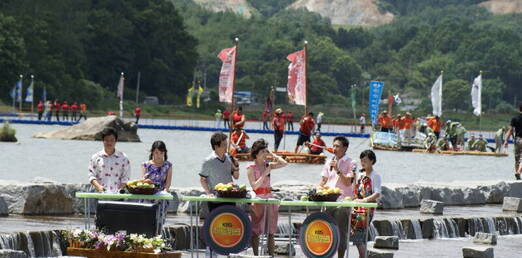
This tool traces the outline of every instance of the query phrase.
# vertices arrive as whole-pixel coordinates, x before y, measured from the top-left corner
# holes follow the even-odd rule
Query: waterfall
[[[393,233],[393,235],[398,236],[400,240],[401,239],[405,239],[407,238],[405,233],[404,230],[404,229],[400,220],[392,220],[394,221],[390,221],[392,227]]]
[[[449,237],[451,238],[455,238],[460,237],[459,231],[457,223],[454,219],[450,218],[446,218],[448,219],[444,219],[445,222],[447,226],[448,232]]]
[[[485,232],[484,227],[480,218],[471,218],[473,222],[473,230],[472,232],[471,228],[468,230],[471,236],[474,236],[476,232]]]
[[[421,224],[420,226],[420,221],[417,219],[413,219],[415,220],[411,220],[412,226],[413,224],[413,228],[415,235],[415,239],[421,239],[423,238],[422,233]]]
[[[52,257],[61,256],[62,252],[60,242],[60,236],[54,231],[35,231],[31,232],[19,232],[8,234],[4,234],[0,235],[0,249],[6,249],[19,250],[23,251],[30,257]]]
[[[436,218],[433,220],[434,224],[434,237],[437,238],[449,238],[449,235],[447,227],[445,221],[444,223],[444,219],[438,218]]]
[[[486,233],[496,233],[495,227],[495,223],[493,219],[494,218],[488,217],[486,218],[485,219],[486,224],[487,222],[488,232]]]
[[[520,234],[522,234],[522,218],[520,217],[515,217],[515,221],[517,229],[517,233]]]

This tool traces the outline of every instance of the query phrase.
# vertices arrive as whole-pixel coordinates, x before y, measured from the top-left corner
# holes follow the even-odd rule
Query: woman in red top
[[[242,108],[240,105],[232,115],[232,128],[235,129],[242,129],[244,126],[246,120],[245,116],[242,112]]]
[[[275,110],[275,115],[272,121],[272,126],[274,130],[274,138],[275,142],[274,151],[278,151],[279,146],[284,134],[285,124],[285,120],[282,109],[280,108],[279,108]]]
[[[54,110],[56,119],[59,122],[60,121],[59,114],[61,106],[58,101],[59,100],[55,100],[52,108]]]
[[[77,121],[77,116],[78,108],[79,108],[77,104],[77,102],[73,102],[73,103],[70,107],[71,113],[72,111],[71,120],[75,122]]]
[[[38,116],[38,120],[41,120],[43,113],[44,109],[44,105],[42,101],[39,101],[38,106],[37,104]]]

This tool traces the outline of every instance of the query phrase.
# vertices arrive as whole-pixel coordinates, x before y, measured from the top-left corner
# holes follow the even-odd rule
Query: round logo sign
[[[203,229],[203,237],[207,246],[219,254],[226,255],[233,253],[237,253],[247,248],[251,237],[251,225],[247,214],[237,207],[230,205],[226,205],[215,209],[210,213],[205,221]]]
[[[300,235],[300,243],[304,253],[308,257],[332,257],[337,251],[339,243],[339,231],[335,221],[329,214],[318,212],[320,213],[315,213],[306,218],[301,228]]]

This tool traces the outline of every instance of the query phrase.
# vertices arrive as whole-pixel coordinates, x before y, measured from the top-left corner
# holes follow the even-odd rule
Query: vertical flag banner
[[[120,118],[123,119],[123,100],[124,82],[124,74],[122,71],[120,78],[117,89],[117,97],[121,98],[120,99]]]
[[[354,116],[355,119],[356,117],[356,89],[353,85],[351,88],[351,104]]]
[[[224,49],[219,53],[218,58],[223,62],[220,73],[219,78],[219,101],[222,102],[232,103],[233,99],[233,86],[235,74],[236,47],[236,46]]]
[[[33,102],[33,97],[34,85],[34,81],[32,78],[31,83],[27,89],[26,98],[25,97],[25,102]]]
[[[42,97],[42,101],[45,102],[46,102],[47,98],[47,92],[45,87],[43,88]]]
[[[443,75],[441,74],[434,83],[431,90],[431,94],[432,110],[433,115],[441,117],[442,113],[442,91]]]
[[[379,110],[379,106],[382,94],[383,86],[384,88],[384,83],[382,82],[376,81],[372,81],[370,82],[369,103],[369,112],[371,116],[371,121],[373,126],[374,124],[375,126]]]
[[[19,92],[21,90],[19,90],[22,86],[22,80],[16,82],[14,87],[12,89],[10,95],[14,102],[15,101],[19,101],[20,97]]]
[[[482,79],[481,74],[475,78],[473,82],[471,93],[472,101],[472,105],[474,109],[473,112],[474,115],[479,116],[481,115],[481,97]]]
[[[287,56],[287,60],[291,62],[288,67],[288,75],[287,90],[290,103],[300,105],[306,105],[306,53],[304,49],[299,51],[292,53]]]

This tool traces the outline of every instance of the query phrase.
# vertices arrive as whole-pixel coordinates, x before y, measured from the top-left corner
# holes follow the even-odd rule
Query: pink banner
[[[289,100],[290,103],[300,105],[306,105],[306,53],[304,49],[299,51],[292,53],[286,57],[290,62],[288,69],[288,79],[287,88]]]
[[[233,99],[233,88],[235,73],[235,67],[236,47],[223,49],[218,56],[223,62],[219,78],[219,102],[226,102],[231,103]]]

